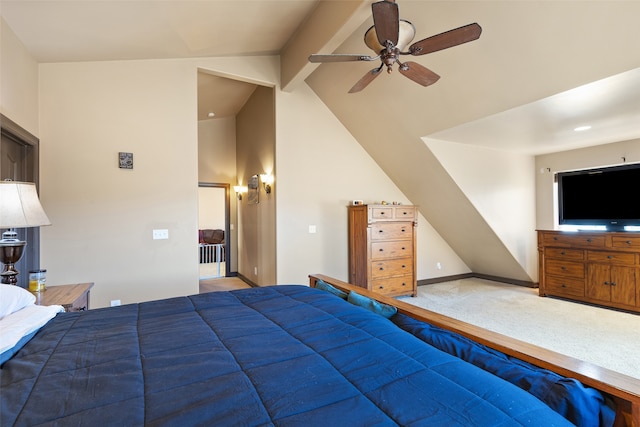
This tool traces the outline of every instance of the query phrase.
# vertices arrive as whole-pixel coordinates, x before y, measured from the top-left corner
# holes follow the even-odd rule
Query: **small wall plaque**
[[[133,153],[121,152],[119,152],[119,166],[120,168],[129,169],[133,169]]]

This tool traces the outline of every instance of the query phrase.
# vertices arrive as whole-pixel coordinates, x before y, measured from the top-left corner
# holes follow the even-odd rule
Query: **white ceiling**
[[[318,4],[318,0],[181,0],[166,1],[146,0],[29,0],[1,0],[0,9],[3,18],[38,62],[92,61],[278,54]],[[531,154],[539,154],[609,142],[640,138],[640,68],[497,114],[433,133],[425,137]],[[210,110],[220,117],[233,116],[255,89],[254,85],[201,73],[199,81],[199,119],[206,119]],[[402,14],[403,4],[411,5],[411,16],[428,16],[432,1],[399,0],[402,18],[414,19]],[[335,83],[348,89],[355,81],[338,83],[343,76],[336,66]],[[572,130],[576,125],[591,124],[592,129],[578,134]],[[380,83],[374,82],[365,91],[380,91]],[[485,44],[495,40],[483,34],[482,39]],[[361,51],[349,53],[368,53],[363,43]],[[492,7],[501,2],[484,2]],[[407,105],[412,109],[420,109],[419,105]],[[407,79],[402,85],[415,85]],[[492,49],[502,49],[497,43]]]

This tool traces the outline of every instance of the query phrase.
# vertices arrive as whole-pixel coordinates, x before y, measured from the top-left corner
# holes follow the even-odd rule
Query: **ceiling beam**
[[[320,0],[316,9],[308,19],[300,25],[297,31],[282,50],[280,55],[281,67],[281,89],[287,91],[291,91],[310,74],[314,71],[319,64],[312,64],[308,62],[308,55],[318,53],[331,53],[371,16],[370,0],[345,1],[325,0]]]

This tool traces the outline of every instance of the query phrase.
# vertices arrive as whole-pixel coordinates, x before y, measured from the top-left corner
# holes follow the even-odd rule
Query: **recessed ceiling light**
[[[208,118],[209,117],[211,118],[215,116],[215,113],[213,112],[209,112],[208,114]]]
[[[587,125],[583,126],[580,126],[573,129],[577,132],[584,131],[591,129],[591,126]]]

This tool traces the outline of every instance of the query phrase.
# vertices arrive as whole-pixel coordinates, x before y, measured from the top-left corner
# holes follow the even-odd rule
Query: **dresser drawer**
[[[408,275],[406,274],[412,275],[413,271],[413,258],[400,258],[402,259],[397,259],[377,261],[372,262],[371,267],[371,276],[372,280],[379,278],[395,276]]]
[[[584,297],[585,289],[585,283],[584,279],[579,279],[567,277],[566,278],[551,276],[547,276],[546,281],[545,290],[547,294],[561,296],[565,296]]]
[[[554,275],[566,277],[581,278],[585,278],[585,267],[584,263],[572,261],[568,261],[552,259],[548,259],[545,263],[545,271],[547,275]]]
[[[404,294],[413,293],[413,275],[407,275],[405,276],[382,279],[373,280],[371,288],[373,291],[385,294]]]
[[[555,248],[547,248],[545,251],[545,256],[548,258],[552,258],[572,260],[576,260],[583,261],[585,256],[584,254],[584,250],[577,249]]]
[[[384,206],[382,207],[370,207],[370,213],[371,219],[376,220],[385,220],[385,219],[389,220],[394,218],[394,211],[393,206]]]
[[[371,256],[372,260],[376,260],[403,257],[413,257],[413,246],[412,241],[403,240],[401,241],[392,241],[374,242],[371,246]]]
[[[588,251],[587,256],[588,261],[594,262],[605,263],[628,265],[634,265],[636,256],[634,253],[612,252]]]
[[[394,219],[399,220],[414,220],[416,217],[416,208],[413,206],[409,206],[405,207],[400,205],[394,207]]]
[[[627,248],[640,250],[640,236],[613,236],[612,239],[612,246],[615,248]]]
[[[415,206],[391,205],[381,205],[377,206],[370,206],[369,219],[371,221],[387,220],[402,221],[406,220],[409,221],[413,221],[417,215]]]
[[[404,239],[409,240],[413,239],[413,227],[412,223],[378,223],[371,225],[371,240],[395,240]]]
[[[573,234],[545,233],[544,232],[542,241],[545,246],[565,246],[589,248],[605,248],[605,236],[588,234],[590,235],[583,235],[579,233]]]

